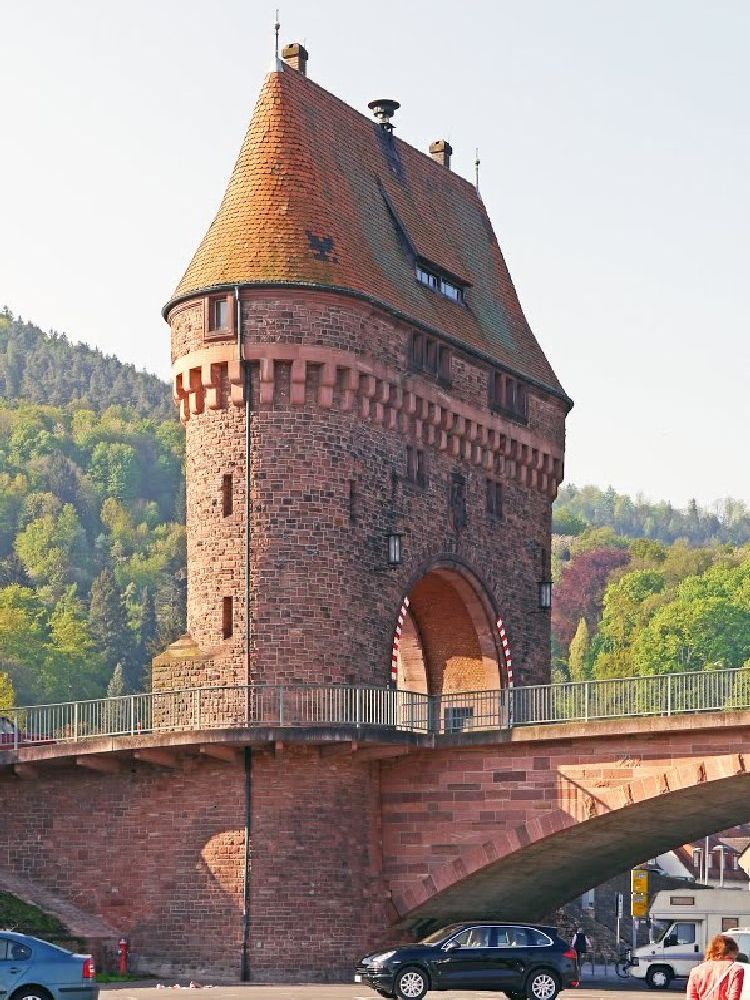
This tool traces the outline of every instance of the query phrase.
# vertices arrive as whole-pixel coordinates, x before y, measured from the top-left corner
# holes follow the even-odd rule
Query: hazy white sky
[[[480,146],[482,191],[530,323],[576,406],[568,421],[567,478],[684,503],[690,498],[750,497],[748,362],[750,203],[750,136],[747,107],[750,84],[750,2],[743,0],[489,0],[474,3],[317,0],[315,4],[294,0],[281,4],[282,41],[301,40],[310,50],[309,75],[363,112],[373,96],[398,98],[398,135],[424,150],[438,136],[451,139],[456,170],[471,178],[475,146]],[[159,315],[218,206],[273,50],[274,7],[251,0],[128,0],[127,4],[95,0],[0,0],[0,125],[0,306],[167,377],[169,368],[168,331]]]

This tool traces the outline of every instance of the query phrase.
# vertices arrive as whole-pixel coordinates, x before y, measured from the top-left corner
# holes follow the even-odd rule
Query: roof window
[[[463,302],[463,288],[454,281],[441,276],[420,263],[416,264],[416,276],[418,281],[422,284],[439,292],[453,301],[458,302]]]

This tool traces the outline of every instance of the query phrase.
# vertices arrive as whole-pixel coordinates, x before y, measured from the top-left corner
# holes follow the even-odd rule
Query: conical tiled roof
[[[216,216],[169,302],[222,285],[284,284],[324,286],[367,297],[563,395],[563,390],[525,319],[484,206],[471,184],[371,121],[297,71],[282,65],[267,77],[228,186]],[[415,275],[415,256],[467,286],[463,302],[455,302],[418,282]]]

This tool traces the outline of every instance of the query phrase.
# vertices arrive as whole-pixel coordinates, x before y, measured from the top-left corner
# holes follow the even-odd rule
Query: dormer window
[[[463,296],[464,292],[462,286],[456,282],[446,277],[439,275],[437,272],[430,269],[425,264],[419,263],[416,266],[416,276],[418,281],[422,284],[440,293],[451,300],[459,303],[463,302]]]

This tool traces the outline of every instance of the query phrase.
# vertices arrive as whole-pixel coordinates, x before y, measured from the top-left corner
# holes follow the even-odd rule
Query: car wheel
[[[428,990],[428,982],[426,974],[420,969],[415,967],[407,967],[399,972],[395,981],[395,988],[396,996],[405,1000],[421,1000],[426,994]]]
[[[673,977],[673,973],[670,967],[663,965],[651,965],[646,973],[645,980],[648,986],[653,989],[667,989],[671,983]]]
[[[35,985],[21,987],[13,993],[10,1000],[54,1000],[49,992],[43,988]]]
[[[526,982],[526,997],[530,1000],[555,1000],[560,988],[557,978],[551,970],[542,969],[533,973]]]

